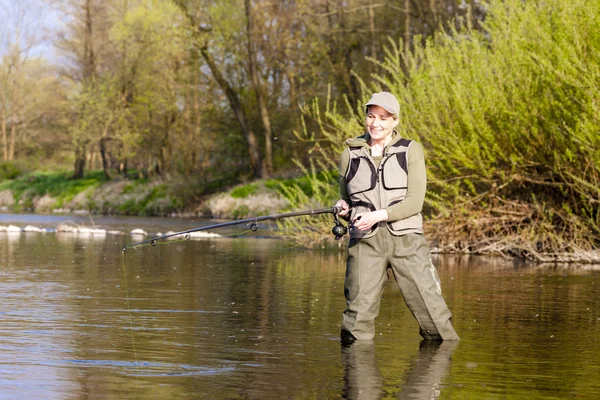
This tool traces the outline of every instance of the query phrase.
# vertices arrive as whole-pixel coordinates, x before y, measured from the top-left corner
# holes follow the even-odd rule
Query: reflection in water
[[[443,381],[449,372],[452,354],[460,341],[448,341],[422,340],[418,352],[413,362],[404,375],[397,398],[402,399],[413,399],[418,400],[427,399],[431,400],[439,398],[443,387]],[[375,352],[375,343],[371,340],[359,340],[347,345],[342,344],[342,358],[345,373],[344,380],[345,384],[343,397],[347,399],[375,400],[384,397],[384,380],[378,367]]]
[[[459,341],[455,340],[449,341],[441,341],[425,340],[420,343],[419,351],[412,366],[405,377],[402,389],[398,394],[398,399],[414,399],[418,400],[427,399],[439,399],[444,379],[448,374],[451,362],[451,357]]]
[[[214,375],[232,372],[236,368],[227,366],[216,368],[210,368],[199,366],[184,364],[175,364],[163,362],[150,362],[144,361],[140,362],[134,361],[100,360],[59,360],[61,361],[49,363],[52,366],[67,366],[72,364],[82,367],[96,368],[99,367],[107,367],[116,370],[122,370],[122,373],[128,375],[136,377],[182,376],[205,375]]]
[[[375,346],[373,340],[358,340],[350,344],[342,344],[342,359],[345,373],[344,380],[345,384],[344,391],[344,398],[353,400],[356,399],[368,400],[381,398],[383,394],[383,379],[377,365],[375,354]]]

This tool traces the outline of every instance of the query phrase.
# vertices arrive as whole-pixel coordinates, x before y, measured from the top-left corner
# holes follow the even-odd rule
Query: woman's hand
[[[346,216],[350,211],[350,208],[346,201],[342,199],[339,199],[335,204],[335,206],[338,210],[338,215],[342,217]]]
[[[375,211],[357,214],[355,218],[352,223],[355,228],[361,231],[365,231],[369,230],[376,224],[382,221],[388,221],[388,216],[387,211],[384,209]]]

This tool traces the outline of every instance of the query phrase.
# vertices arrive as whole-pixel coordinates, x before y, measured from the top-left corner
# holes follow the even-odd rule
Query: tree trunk
[[[223,91],[224,91],[248,145],[248,149],[250,157],[251,164],[256,178],[263,178],[263,172],[259,144],[255,134],[249,124],[238,95],[224,78],[209,52],[207,47],[205,46],[199,49],[203,57],[209,66],[215,79]]]
[[[437,9],[436,0],[430,0],[430,10],[432,15],[433,27],[432,31],[435,31],[438,27],[439,22]]]
[[[408,76],[409,74],[409,67],[408,65],[410,53],[411,35],[410,5],[410,0],[405,0],[404,3],[405,10],[404,8],[405,17],[404,24],[403,50],[404,62],[402,63],[405,75]]]
[[[359,89],[356,80],[351,73],[354,69],[352,54],[353,49],[346,38],[337,41],[337,35],[333,33],[336,29],[334,17],[337,13],[339,20],[339,31],[346,32],[346,19],[344,11],[344,5],[339,2],[333,2],[335,8],[335,3],[338,7],[334,12],[330,7],[332,2],[328,0],[325,3],[325,9],[328,16],[329,34],[329,56],[335,72],[335,78],[337,82],[337,87],[344,92],[351,104],[355,104],[360,96]]]
[[[3,107],[2,112],[2,133],[3,155],[3,161],[8,161],[8,147],[7,126],[7,120],[6,111]]]
[[[95,82],[96,66],[95,56],[93,48],[93,31],[92,8],[92,0],[86,0],[85,5],[85,12],[83,50],[82,80],[84,84],[94,86]],[[87,140],[80,137],[75,140],[75,157],[73,179],[79,179],[83,178],[85,166],[87,147]],[[75,134],[84,136],[88,133],[79,131]]]
[[[11,127],[9,144],[8,153],[8,161],[12,161],[14,160],[15,150],[17,124],[13,123]]]
[[[83,62],[83,77],[84,81],[92,79],[95,75],[95,65],[96,63],[92,40],[93,36],[93,32],[92,7],[91,0],[86,0],[85,9],[85,23],[84,40],[83,47],[84,45]]]
[[[370,42],[370,49],[372,59],[377,59],[377,37],[375,25],[375,16],[373,4],[369,4],[368,10],[369,20]]]
[[[106,178],[110,180],[111,176],[109,172],[110,165],[109,164],[109,156],[107,148],[107,138],[103,137],[100,140],[99,145],[102,162],[103,171]]]
[[[86,151],[84,143],[79,143],[76,145],[75,152],[74,172],[72,178],[73,179],[82,179],[84,175],[85,164],[86,158]]]
[[[267,178],[273,173],[272,134],[272,130],[269,112],[265,99],[262,93],[262,87],[256,67],[256,61],[252,39],[253,29],[253,19],[250,0],[245,0],[245,8],[247,20],[247,35],[248,57],[248,63],[250,74],[260,111],[260,114],[264,129],[265,145],[265,156],[263,166],[263,178]]]
[[[119,166],[119,174],[125,178],[127,177],[128,170],[128,166],[127,159],[126,159],[120,163]]]
[[[173,0],[176,5],[180,8],[189,22],[197,39],[200,44],[200,53],[205,61],[208,65],[216,81],[225,94],[239,124],[247,144],[252,168],[256,178],[263,178],[263,171],[259,144],[255,134],[249,124],[238,95],[224,77],[208,50],[208,46],[197,29],[197,24],[184,2],[180,0]]]
[[[172,126],[176,121],[176,116],[173,112],[169,115],[166,115],[164,119],[165,126],[164,127],[164,134],[161,141],[160,157],[159,158],[156,170],[156,172],[159,176],[163,176],[164,172],[168,172],[172,157],[171,156],[170,141],[171,143],[170,132]]]

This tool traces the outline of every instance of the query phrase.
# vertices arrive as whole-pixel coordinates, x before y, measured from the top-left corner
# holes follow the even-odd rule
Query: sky
[[[14,43],[18,31],[22,47],[29,43],[31,44],[29,55],[33,57],[41,56],[49,60],[55,60],[55,53],[52,42],[57,32],[63,25],[61,18],[61,14],[54,8],[50,6],[48,0],[0,0],[0,56],[6,52],[10,44]]]

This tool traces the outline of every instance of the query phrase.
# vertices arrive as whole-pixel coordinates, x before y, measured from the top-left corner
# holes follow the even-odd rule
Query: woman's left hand
[[[357,229],[361,231],[365,231],[369,230],[376,224],[382,221],[387,221],[388,217],[387,211],[384,209],[375,211],[357,214],[353,222],[353,226]]]

